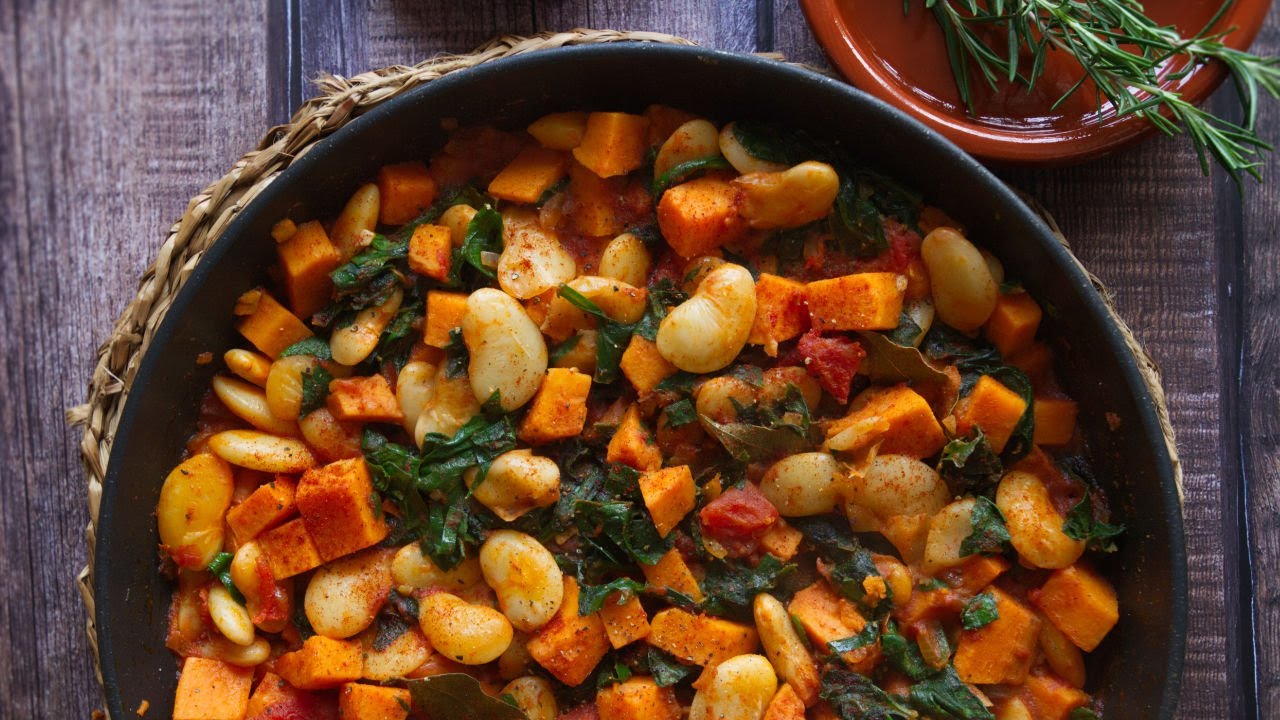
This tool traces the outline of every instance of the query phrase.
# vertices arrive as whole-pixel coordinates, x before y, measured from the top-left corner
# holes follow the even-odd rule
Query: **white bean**
[[[259,353],[244,349],[237,348],[227,351],[224,355],[224,362],[230,371],[243,379],[260,387],[265,386],[270,368],[272,363],[271,359]]]
[[[413,433],[423,410],[429,403],[434,393],[434,381],[437,368],[433,365],[424,361],[409,361],[399,372],[396,383],[396,396],[404,418],[403,423],[406,431]]]
[[[433,394],[418,416],[414,431],[415,442],[420,448],[427,433],[436,433],[451,438],[469,420],[480,411],[480,403],[477,399],[467,376],[452,378],[448,377],[446,366],[442,364],[437,370],[433,385]]]
[[[461,323],[463,339],[470,353],[468,375],[475,399],[483,403],[499,392],[502,411],[510,412],[524,405],[533,397],[541,383],[548,365],[547,350],[542,334],[517,301],[502,291],[483,287],[471,294],[467,301],[467,311]]]
[[[841,464],[831,455],[823,452],[807,452],[788,456],[772,465],[762,478],[759,488],[762,493],[778,510],[781,515],[788,517],[808,516],[829,513],[834,510],[838,501],[845,471]]]
[[[450,229],[451,246],[460,248],[464,242],[467,229],[470,223],[477,213],[477,209],[465,204],[456,204],[446,210],[439,219],[438,224]]]
[[[254,626],[245,607],[234,600],[227,588],[219,584],[212,587],[208,594],[208,609],[214,625],[222,635],[235,644],[243,646],[251,645],[256,640]]]
[[[316,466],[318,462],[305,443],[300,440],[281,437],[253,430],[231,430],[218,433],[209,438],[208,444],[213,453],[232,464],[254,470],[273,473],[299,473]]]
[[[786,399],[789,386],[794,386],[800,393],[806,404],[811,410],[817,408],[822,396],[822,388],[816,379],[801,366],[782,366],[766,370],[763,375],[763,386],[760,394],[762,402],[773,404],[780,403]]]
[[[660,178],[672,169],[683,163],[721,154],[719,148],[719,134],[716,127],[707,120],[697,119],[686,122],[678,127],[662,145],[655,158],[654,167],[654,178]]]
[[[287,578],[281,581],[274,580],[268,572],[262,572],[262,565],[268,561],[256,541],[250,540],[237,549],[229,568],[230,577],[245,599],[245,606],[251,618],[258,618],[254,624],[265,632],[281,632],[287,624],[292,614],[293,602],[293,581]],[[266,614],[264,610],[269,603],[274,611]],[[271,580],[269,588],[262,586],[267,579]]]
[[[599,263],[599,275],[612,278],[636,287],[644,286],[649,274],[652,260],[649,252],[640,238],[630,233],[623,233],[611,240],[604,250]]]
[[[370,183],[362,186],[356,190],[331,228],[329,238],[338,249],[344,261],[350,259],[363,247],[365,234],[376,230],[380,209],[380,193],[377,185]]]
[[[1083,688],[1086,678],[1086,669],[1082,651],[1048,619],[1042,618],[1039,634],[1039,643],[1047,663],[1054,672],[1076,688]]]
[[[279,435],[297,435],[299,431],[297,424],[291,421],[278,418],[273,414],[269,406],[266,395],[261,388],[249,382],[224,376],[215,376],[211,384],[215,395],[227,409],[257,429]]]
[[[659,354],[681,370],[697,373],[713,372],[731,364],[746,343],[756,312],[755,286],[749,271],[740,265],[726,263],[708,274],[692,297],[672,310],[661,322],[655,339]]]
[[[757,401],[757,390],[747,382],[737,377],[726,375],[709,379],[697,388],[695,395],[695,409],[705,426],[709,420],[720,424],[736,422],[738,418],[738,407],[747,408],[754,406]]]
[[[223,459],[211,454],[198,454],[179,464],[166,478],[162,487],[157,507],[157,517],[160,542],[181,567],[198,569],[207,566],[222,548],[224,532],[224,519],[233,497],[234,480],[231,468]]]
[[[918,347],[920,343],[931,327],[936,313],[934,304],[928,297],[914,300],[908,300],[904,306],[904,312],[921,331],[912,339],[912,345]]]
[[[403,678],[418,668],[432,656],[432,649],[418,627],[412,627],[380,649],[374,647],[378,627],[374,626],[367,629],[360,637],[363,648],[363,666],[362,677],[377,682],[385,682]]]
[[[741,192],[741,213],[751,227],[757,229],[795,228],[817,221],[830,213],[839,188],[839,178],[834,168],[824,162],[808,161],[781,172],[744,174],[731,181]]]
[[[756,158],[750,154],[738,139],[734,131],[735,123],[728,123],[721,131],[718,139],[721,152],[738,173],[771,172],[778,172],[786,169],[786,165]]]
[[[496,593],[500,609],[515,628],[528,632],[538,629],[552,619],[561,606],[563,598],[563,575],[550,551],[533,537],[513,530],[498,530],[489,535],[480,550],[479,556],[481,568],[487,583]]]
[[[504,248],[497,267],[498,282],[502,289],[513,297],[522,300],[531,298],[571,280],[578,273],[573,257],[561,244],[554,232],[543,228],[535,211],[524,209],[509,209],[503,213],[504,223]]]
[[[511,624],[503,614],[492,608],[469,603],[449,593],[437,592],[422,598],[419,603],[419,622],[426,638],[436,650],[449,659],[465,665],[478,665],[488,663],[499,657],[511,644],[514,632]]]
[[[333,360],[341,365],[354,366],[363,361],[375,350],[382,333],[398,311],[403,299],[403,290],[397,287],[385,301],[378,305],[361,310],[350,324],[334,330],[330,337],[329,344]]]
[[[271,651],[270,643],[264,638],[257,638],[247,645],[239,645],[224,639],[215,637],[211,639],[214,656],[219,660],[238,667],[255,667],[269,659]]]
[[[502,454],[494,460],[482,481],[476,483],[478,469],[474,468],[466,472],[465,479],[475,498],[505,521],[513,521],[533,509],[553,505],[559,499],[560,471],[556,463],[550,458],[533,455],[530,449],[517,449]]]
[[[855,532],[877,531],[884,519],[896,515],[933,514],[945,506],[950,498],[949,490],[940,475],[929,465],[905,455],[881,455],[876,457],[860,476],[855,473],[850,475],[845,494],[846,511]]]
[[[727,263],[725,259],[717,255],[703,255],[688,260],[684,265],[681,272],[681,289],[688,294],[693,294],[701,283],[711,271]]]
[[[415,542],[404,546],[397,552],[392,562],[391,571],[394,582],[402,594],[410,594],[413,590],[426,588],[444,590],[456,593],[461,592],[482,581],[483,577],[478,559],[469,557],[450,570],[443,570],[437,566],[431,558],[423,553],[420,543]]]
[[[1032,566],[1047,569],[1058,569],[1070,566],[1083,554],[1086,542],[1068,537],[1063,530],[1064,519],[1055,508],[1048,490],[1035,475],[1020,471],[1011,471],[1002,478],[996,492],[996,504],[1005,518],[1011,543],[1022,559]]]
[[[753,654],[735,656],[715,667],[711,679],[695,694],[689,713],[689,720],[761,720],[769,703],[777,689],[778,682],[772,666],[765,657]]]
[[[929,574],[960,564],[968,555],[960,551],[963,541],[973,533],[971,518],[975,502],[973,498],[966,498],[948,504],[930,519],[922,564],[925,572]]]
[[[500,696],[510,695],[528,720],[555,720],[558,716],[558,707],[552,686],[544,679],[533,676],[524,676],[511,681],[500,691]]]
[[[295,355],[281,358],[272,363],[265,384],[265,399],[272,414],[282,420],[298,420],[301,413],[303,390],[303,375],[317,366],[319,362],[315,357],[304,355]]]
[[[820,676],[817,666],[797,631],[785,606],[772,595],[761,593],[756,596],[753,605],[754,620],[766,655],[781,679],[790,684],[805,705],[813,705],[818,699]]]
[[[362,456],[362,424],[355,422],[337,420],[326,407],[322,407],[299,419],[299,426],[303,436],[311,448],[327,462],[358,457]]]
[[[388,598],[392,582],[390,568],[392,554],[387,550],[374,549],[332,561],[321,566],[311,577],[304,596],[304,609],[307,617],[316,633],[329,638],[342,639],[356,635],[372,624],[379,610]]]
[[[921,247],[922,259],[929,273],[932,296],[937,315],[947,324],[964,332],[973,332],[984,324],[994,310],[998,294],[998,287],[985,260],[979,250],[961,234],[952,228],[936,228],[926,236]]]

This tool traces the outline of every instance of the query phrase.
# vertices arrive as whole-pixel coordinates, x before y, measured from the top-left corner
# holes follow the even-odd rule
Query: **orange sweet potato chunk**
[[[655,343],[635,333],[630,341],[620,360],[620,368],[623,374],[636,390],[637,394],[642,397],[648,395],[661,382],[677,372],[677,368],[660,355]]]
[[[315,693],[295,688],[274,673],[266,672],[250,697],[244,720],[280,720],[293,717],[311,720],[338,720],[338,712],[336,702],[326,693]]]
[[[791,685],[784,682],[768,705],[762,720],[805,720],[805,705]]]
[[[380,200],[379,222],[388,225],[402,225],[414,219],[434,203],[437,193],[437,185],[422,162],[407,162],[384,166],[380,169],[377,180]]]
[[[827,434],[829,440],[848,429],[859,436],[851,440],[850,449],[862,449],[880,441],[879,454],[904,454],[918,459],[934,455],[946,444],[946,437],[927,400],[903,383],[890,388],[876,388],[860,395],[854,402],[855,409],[845,417],[828,425]]]
[[[570,158],[565,153],[537,146],[530,146],[521,151],[491,182],[488,187],[488,193],[499,199],[520,203],[534,203],[566,174]]]
[[[755,652],[758,646],[758,636],[754,627],[707,615],[696,615],[679,608],[665,608],[654,615],[648,640],[650,644],[684,661],[705,667],[717,665],[735,656]]]
[[[1095,572],[1081,565],[1077,564],[1053,572],[1041,588],[1031,593],[1032,602],[1037,605],[1057,628],[1081,649],[1087,652],[1094,650],[1115,625],[1119,617],[1117,596],[1111,584]]]
[[[599,689],[596,698],[596,708],[601,719],[616,720],[678,720],[681,716],[681,707],[672,688],[658,686],[652,677],[638,676],[619,683]]]
[[[899,326],[906,284],[896,273],[877,272],[855,274],[811,282],[806,285],[804,293],[812,328],[823,331],[870,330],[891,330]]]
[[[242,544],[252,539],[262,532],[276,526],[293,514],[296,509],[294,502],[296,483],[287,476],[278,475],[275,479],[258,487],[243,501],[229,510],[226,516],[226,521],[238,544]]]
[[[363,658],[361,646],[358,640],[337,640],[318,635],[307,639],[299,650],[281,655],[276,662],[276,671],[282,678],[295,687],[304,690],[317,690],[336,687],[359,679],[363,671]]]
[[[1026,400],[991,376],[983,375],[976,383],[970,393],[957,403],[954,412],[958,434],[966,435],[975,427],[981,428],[995,453],[1002,452],[1027,407]]]
[[[1010,568],[1010,562],[1001,555],[972,555],[957,567],[957,582],[952,584],[958,589],[971,594],[978,594],[998,577]]]
[[[729,182],[718,176],[709,175],[674,186],[665,192],[658,204],[657,217],[660,230],[670,247],[682,258],[690,258],[708,254],[723,245],[738,240],[746,234],[747,226],[737,207],[737,191]]]
[[[626,411],[621,422],[609,443],[606,454],[606,461],[620,463],[643,472],[660,468],[662,464],[662,454],[640,417],[638,407],[633,404]]]
[[[530,408],[519,428],[519,440],[535,445],[578,436],[582,432],[587,416],[587,400],[592,382],[591,376],[570,368],[550,368],[531,402]]]
[[[573,162],[569,170],[570,181],[569,194],[572,199],[572,210],[569,217],[571,227],[582,235],[593,237],[612,236],[622,232],[625,228],[618,209],[619,181],[601,178],[580,163]]]
[[[587,117],[586,112],[572,111],[573,112],[554,113],[543,116],[526,128],[527,132],[544,147],[553,150],[569,151],[579,146],[586,131]]]
[[[330,382],[326,405],[331,414],[339,421],[400,423],[404,419],[402,410],[386,378],[380,374],[366,377],[338,378]]]
[[[653,565],[642,565],[641,569],[648,583],[659,589],[671,589],[688,596],[697,601],[701,601],[705,596],[691,570],[676,547],[672,548],[663,555],[659,562]]]
[[[579,587],[572,577],[565,575],[563,600],[557,615],[531,638],[526,645],[529,655],[540,665],[556,678],[567,685],[577,686],[589,677],[596,666],[611,647],[604,623],[597,612],[582,618],[578,613],[579,597]]]
[[[451,240],[452,232],[450,228],[444,226],[431,224],[422,224],[416,228],[411,236],[407,259],[410,269],[417,274],[443,281],[448,277],[451,268],[452,250]]]
[[[258,536],[257,541],[267,559],[272,575],[279,581],[318,567],[324,562],[300,517],[285,523]]]
[[[610,644],[616,649],[623,647],[633,642],[646,638],[650,632],[648,617],[638,597],[633,594],[625,602],[617,603],[621,593],[615,592],[607,598],[600,612]]]
[[[1072,710],[1086,705],[1089,701],[1088,695],[1057,677],[1050,674],[1037,672],[1026,679],[1023,695],[1035,717],[1044,720],[1068,720]]]
[[[804,537],[802,532],[786,523],[784,519],[780,519],[769,527],[760,538],[760,547],[766,552],[784,561],[788,561],[796,555]]]
[[[1074,438],[1078,407],[1074,401],[1064,398],[1048,398],[1036,397],[1033,403],[1033,410],[1035,419],[1034,432],[1034,443],[1041,445],[1066,445]]]
[[[995,596],[998,618],[985,626],[972,630],[963,630],[956,650],[954,662],[957,673],[962,681],[978,684],[1021,684],[1026,678],[1036,652],[1041,621],[1032,610],[1016,599],[997,588],[987,590]]]
[[[462,319],[466,312],[467,294],[430,290],[427,295],[424,334],[424,343],[428,346],[443,349],[449,345],[451,331],[460,327]]]
[[[173,720],[242,720],[247,709],[253,675],[253,668],[241,668],[218,660],[198,657],[187,657],[184,662],[175,696]]]
[[[1041,308],[1029,294],[1024,292],[999,295],[994,311],[988,320],[984,330],[985,337],[998,349],[1002,356],[1007,357],[1029,347],[1033,342],[1042,317]]]
[[[387,687],[361,683],[347,683],[342,686],[338,695],[340,720],[404,720],[408,718],[411,702],[409,691],[403,688]]]
[[[298,483],[295,500],[308,534],[321,558],[326,562],[374,545],[384,539],[389,531],[380,509],[373,505],[374,492],[367,466],[362,457],[339,461],[307,471]]]
[[[762,272],[755,285],[757,307],[754,322],[748,338],[749,344],[762,345],[769,356],[776,356],[778,343],[788,340],[801,334],[810,327],[810,317],[805,298],[805,285],[797,281]]]
[[[642,167],[648,147],[647,138],[648,120],[643,116],[617,112],[593,112],[588,115],[586,129],[581,142],[572,152],[577,161],[600,177],[606,178],[625,174]]]
[[[827,643],[856,635],[866,627],[866,621],[851,603],[837,595],[825,581],[820,580],[796,593],[788,606],[788,610],[808,636],[815,647],[822,651],[827,647]],[[850,667],[860,672],[869,672],[880,659],[879,643],[874,643],[845,653],[841,657]]]
[[[244,313],[237,323],[237,330],[259,350],[273,359],[289,346],[312,335],[306,324],[262,289],[258,288],[244,293],[237,302],[237,314]]]
[[[323,308],[329,301],[333,288],[329,273],[342,264],[342,255],[330,240],[322,224],[316,220],[301,224],[287,239],[277,245],[285,294],[293,313],[302,318],[307,318]]]
[[[640,476],[639,485],[644,502],[660,535],[665,538],[696,505],[696,490],[691,472],[687,464],[646,472]]]

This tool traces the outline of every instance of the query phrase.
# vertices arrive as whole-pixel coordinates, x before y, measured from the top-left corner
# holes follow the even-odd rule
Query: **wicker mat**
[[[304,103],[287,124],[270,129],[257,148],[236,162],[229,172],[191,199],[183,216],[172,227],[154,262],[141,277],[138,293],[114,325],[110,338],[98,350],[98,361],[90,379],[86,403],[67,411],[68,421],[84,428],[80,447],[86,475],[90,522],[87,528],[88,563],[76,579],[88,613],[87,630],[98,679],[102,680],[94,615],[93,570],[99,508],[107,462],[127,394],[142,358],[172,301],[208,248],[217,240],[234,217],[297,158],[309,151],[317,142],[361,114],[412,89],[444,75],[501,58],[570,45],[631,41],[692,45],[690,40],[659,33],[579,29],[530,37],[502,36],[468,55],[440,56],[413,66],[394,66],[347,78],[327,75],[316,82],[322,94]],[[1148,384],[1165,435],[1180,492],[1183,480],[1158,369],[1111,305],[1109,293],[1094,275],[1088,276],[1105,299]],[[1047,220],[1065,246],[1066,242],[1053,220],[1030,198],[1023,198]]]

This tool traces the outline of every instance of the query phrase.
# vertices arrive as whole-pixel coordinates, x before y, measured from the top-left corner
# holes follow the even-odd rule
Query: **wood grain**
[[[471,48],[498,34],[586,26],[666,31],[731,51],[780,51],[793,61],[826,64],[796,3],[786,0],[746,2],[559,0],[389,2],[300,0],[97,4],[65,1],[5,3],[0,9],[0,285],[0,325],[6,329],[0,372],[11,384],[0,396],[0,455],[8,472],[0,486],[0,575],[9,590],[0,608],[0,718],[85,718],[101,704],[83,637],[83,611],[70,580],[83,561],[84,497],[74,434],[63,428],[62,408],[81,401],[93,354],[185,200],[221,173],[273,123],[285,120],[321,71],[345,74]],[[1059,218],[1078,253],[1110,286],[1122,311],[1164,369],[1185,466],[1192,620],[1180,717],[1249,717],[1253,668],[1223,660],[1248,657],[1250,618],[1256,623],[1260,717],[1280,716],[1280,422],[1277,228],[1280,224],[1280,162],[1268,160],[1269,185],[1248,187],[1241,198],[1221,176],[1204,180],[1188,145],[1180,139],[1159,139],[1085,167],[1000,171],[1003,176],[1037,196]],[[1280,20],[1274,10],[1257,47],[1280,52]],[[1247,549],[1239,541],[1240,508],[1246,501],[1254,516]],[[1273,136],[1280,130],[1280,105],[1267,103],[1261,121]],[[1254,617],[1239,611],[1248,604],[1252,576]],[[1241,496],[1241,470],[1250,494]]]

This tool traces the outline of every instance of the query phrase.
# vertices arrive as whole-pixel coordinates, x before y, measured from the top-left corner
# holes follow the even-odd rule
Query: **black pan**
[[[1171,718],[1177,699],[1187,628],[1187,578],[1181,509],[1171,464],[1146,385],[1100,297],[1047,228],[1005,185],[963,152],[906,115],[838,81],[767,60],[696,48],[638,44],[571,47],[493,62],[437,80],[358,117],[292,165],[232,223],[182,288],[142,363],[118,427],[102,499],[94,585],[105,694],[112,717],[123,718],[146,698],[152,717],[169,718],[177,673],[174,658],[163,646],[170,589],[157,574],[157,538],[153,512],[164,476],[176,463],[194,426],[199,400],[218,364],[196,365],[200,352],[220,353],[238,342],[229,319],[237,295],[266,279],[264,269],[275,259],[270,226],[287,214],[300,218],[334,216],[350,193],[385,163],[429,156],[444,141],[441,118],[519,128],[546,112],[570,109],[639,110],[658,101],[723,120],[746,117],[788,124],[840,143],[855,159],[901,180],[961,221],[1047,309],[1043,332],[1055,346],[1067,391],[1080,403],[1082,424],[1099,475],[1127,532],[1106,570],[1118,588],[1122,620],[1091,660],[1089,689],[1105,698],[1109,720]],[[1113,431],[1103,419],[1107,412],[1120,419]]]

